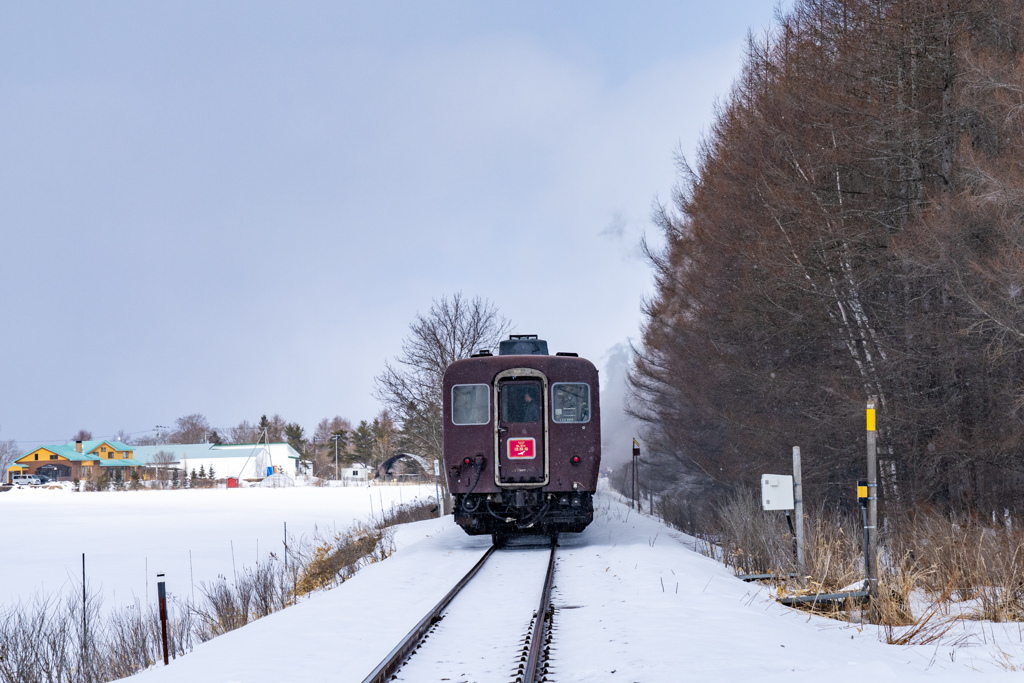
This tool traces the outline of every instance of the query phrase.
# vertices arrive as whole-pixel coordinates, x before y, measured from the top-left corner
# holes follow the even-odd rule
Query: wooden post
[[[869,600],[869,616],[871,623],[878,623],[877,601],[878,597],[877,534],[877,462],[876,439],[876,396],[871,396],[867,402],[866,418],[868,503],[867,508],[867,536],[868,540],[867,561],[867,569]]]
[[[804,526],[802,492],[801,455],[800,446],[793,446],[793,469],[795,528],[797,552],[797,577],[800,587],[806,587],[805,541],[804,536]]]

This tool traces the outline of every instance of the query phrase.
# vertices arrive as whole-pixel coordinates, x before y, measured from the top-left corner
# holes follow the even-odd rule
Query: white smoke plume
[[[629,343],[625,341],[614,346],[604,354],[604,367],[601,373],[601,398],[602,462],[603,469],[617,469],[629,461],[631,456],[632,440],[639,437],[639,422],[626,413],[627,386],[626,381],[631,362],[632,353]]]

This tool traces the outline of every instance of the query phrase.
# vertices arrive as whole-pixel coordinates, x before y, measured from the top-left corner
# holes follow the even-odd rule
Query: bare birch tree
[[[444,371],[452,362],[465,358],[482,349],[493,349],[510,328],[510,324],[490,301],[477,297],[468,300],[460,293],[434,300],[427,314],[417,314],[409,328],[410,332],[403,341],[401,353],[391,362],[386,362],[384,371],[377,377],[374,394],[385,406],[401,430],[404,448],[428,458],[440,458],[442,454],[441,388]]]
[[[17,441],[12,439],[0,440],[0,470],[3,474],[3,479],[2,483],[6,483],[8,469],[22,454],[19,450]]]

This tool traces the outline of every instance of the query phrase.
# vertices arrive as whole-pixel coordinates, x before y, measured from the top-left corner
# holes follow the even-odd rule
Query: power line
[[[57,443],[70,440],[68,437],[59,437],[61,438],[41,439],[12,439],[20,444],[24,443],[29,444],[38,444]],[[160,428],[150,428],[150,429],[124,433],[125,435],[130,436],[160,431]],[[117,438],[120,434],[112,434],[105,437],[101,437],[94,440],[108,440]]]

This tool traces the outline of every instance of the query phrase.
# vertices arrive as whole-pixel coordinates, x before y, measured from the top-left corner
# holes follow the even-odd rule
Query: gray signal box
[[[793,477],[788,475],[763,474],[761,480],[762,504],[763,510],[794,510],[794,498]]]

